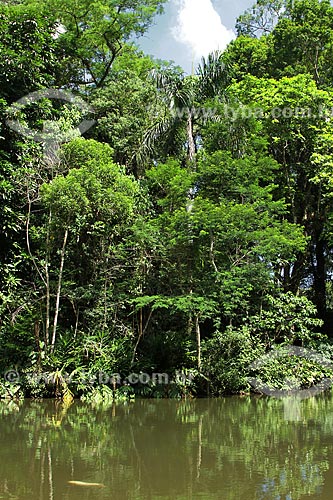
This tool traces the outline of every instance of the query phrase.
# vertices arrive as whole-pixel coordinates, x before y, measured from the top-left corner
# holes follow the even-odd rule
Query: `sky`
[[[235,36],[234,28],[237,17],[248,8],[254,4],[256,0],[168,0],[165,5],[164,14],[156,17],[154,24],[145,36],[140,39],[139,45],[146,53],[163,60],[171,60],[183,68],[186,73],[191,73],[192,67],[198,64],[202,56],[206,57],[212,50],[218,49],[223,50]]]

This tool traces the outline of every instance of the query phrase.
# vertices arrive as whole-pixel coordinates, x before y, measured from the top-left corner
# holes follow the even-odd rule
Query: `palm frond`
[[[190,106],[193,100],[195,92],[192,84],[190,86],[188,77],[185,77],[183,73],[179,74],[169,69],[165,70],[154,70],[151,72],[151,76],[155,82],[157,90],[164,99],[170,108],[169,109]]]
[[[203,57],[199,66],[198,67],[197,72],[200,78],[201,93],[207,98],[213,97],[217,95],[226,88],[230,79],[230,70],[223,61],[223,53],[218,50],[212,52],[208,55],[207,59]]]
[[[135,154],[135,161],[141,166],[149,157],[153,157],[157,142],[161,138],[172,128],[175,117],[163,117],[156,121],[145,133],[142,140],[141,144],[139,148]]]

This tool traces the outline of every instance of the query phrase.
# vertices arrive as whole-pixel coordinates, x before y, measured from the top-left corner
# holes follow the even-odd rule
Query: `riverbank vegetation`
[[[84,383],[88,376],[118,373],[123,382],[132,373],[186,374],[173,384],[104,384],[99,393],[107,397],[135,395],[166,397],[249,392],[250,364],[276,346],[292,345],[315,349],[329,360],[333,357],[331,322],[333,318],[332,257],[333,241],[333,94],[332,85],[333,9],[327,0],[261,0],[237,20],[237,37],[223,53],[216,51],[202,61],[193,75],[187,76],[172,63],[153,60],[135,47],[134,38],[144,33],[162,8],[163,1],[66,0],[8,1],[0,6],[0,373],[15,369],[21,380],[1,382],[0,397],[17,392],[34,397],[96,394],[96,382]],[[332,373],[314,361],[283,355],[258,374],[264,382],[283,388],[285,375],[302,387],[311,387]],[[71,97],[55,98],[46,89],[68,90]],[[54,374],[54,385],[35,376],[42,373]],[[13,105],[28,94],[31,100]],[[70,385],[64,374],[72,376]]]

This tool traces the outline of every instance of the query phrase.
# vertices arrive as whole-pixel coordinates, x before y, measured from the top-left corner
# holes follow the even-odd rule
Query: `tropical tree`
[[[193,164],[198,147],[199,132],[196,128],[197,123],[204,121],[206,114],[203,107],[205,100],[211,97],[222,95],[223,91],[229,80],[220,52],[216,51],[208,56],[207,60],[203,58],[196,76],[185,76],[181,72],[168,69],[163,71],[155,71],[152,75],[156,82],[157,92],[157,103],[156,116],[151,127],[147,131],[143,139],[142,152],[165,159],[169,155],[177,155],[186,147],[186,154],[183,160]],[[157,142],[159,146],[156,151]]]
[[[65,272],[65,258],[69,259],[71,266],[75,261],[76,271],[76,283],[81,285],[81,297],[84,288],[94,282],[102,280],[104,284],[101,290],[107,290],[110,285],[108,276],[111,270],[108,266],[112,254],[117,254],[117,245],[121,245],[122,239],[128,231],[127,225],[134,216],[135,196],[138,191],[138,187],[133,179],[127,176],[121,168],[112,162],[112,151],[108,146],[92,141],[78,139],[65,148],[65,162],[71,166],[67,176],[59,175],[48,184],[44,184],[41,189],[42,201],[49,214],[47,239],[44,244],[46,253],[49,257],[48,273],[52,279],[49,283],[54,290],[49,290],[46,295],[48,301],[55,294],[54,316],[52,336],[45,330],[46,345],[50,345],[51,352],[55,350],[60,303],[60,298],[64,295],[63,286],[64,276],[67,276],[67,292],[71,297],[74,310],[78,311],[78,300],[72,287],[70,277],[72,273]],[[104,320],[100,328],[108,327],[107,309],[109,297],[104,295]],[[49,323],[47,316],[51,310],[51,303],[46,303],[44,322]],[[57,260],[57,254],[59,254],[59,270],[55,271],[53,262]],[[81,328],[80,318],[76,317],[76,331]],[[96,296],[93,300],[96,304],[100,298]]]
[[[56,35],[57,42],[66,55],[62,70],[63,85],[90,86],[101,87],[109,76],[113,63],[131,37],[143,35],[149,27],[155,14],[162,12],[162,6],[165,0],[124,0],[120,2],[115,0],[98,0],[97,2],[69,0],[43,0],[39,5],[40,9],[47,13],[51,11],[58,21],[58,27]],[[29,0],[28,3],[35,4],[35,0]]]
[[[282,0],[271,1],[259,0],[254,6],[239,17],[236,25],[239,37],[231,43],[224,55],[225,60],[233,67],[236,78],[242,78],[247,73],[260,77],[267,76],[278,78],[285,76],[294,76],[301,73],[309,73],[320,87],[330,87],[332,76],[331,67],[333,31],[333,9],[329,1],[307,0],[286,1]]]
[[[143,134],[150,124],[151,116],[150,111],[152,102],[155,98],[155,86],[149,75],[157,63],[156,63],[133,47],[127,46],[112,65],[108,80],[104,86],[93,91],[90,96],[90,103],[94,110],[94,117],[96,121],[95,127],[89,131],[90,136],[102,142],[106,142],[112,147],[114,160],[125,166],[128,172],[134,173],[137,177],[143,174],[145,165],[140,165],[137,160],[137,152],[140,148]]]
[[[288,264],[281,269],[281,279],[286,290],[291,290],[296,293],[301,285],[306,286],[306,281],[312,275],[314,300],[320,314],[324,319],[326,311],[325,285],[327,278],[327,258],[330,252],[325,232],[325,222],[329,208],[329,200],[323,198],[321,187],[312,181],[316,173],[312,160],[316,145],[326,126],[323,118],[332,106],[330,93],[318,89],[311,76],[299,75],[292,78],[285,77],[280,80],[248,78],[235,87],[239,99],[246,105],[261,108],[263,117],[262,121],[269,143],[269,150],[281,167],[277,171],[276,182],[279,187],[280,196],[284,197],[289,206],[288,220],[301,226],[309,242],[306,252],[300,252],[296,262],[292,265]]]
[[[287,4],[286,0],[258,0],[252,7],[246,10],[243,14],[238,17],[236,24],[236,29],[239,36],[244,35],[254,37],[259,37],[262,35],[270,34],[281,17],[285,16],[286,4]]]

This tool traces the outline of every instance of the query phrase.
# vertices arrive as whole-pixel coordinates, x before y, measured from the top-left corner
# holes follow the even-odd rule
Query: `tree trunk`
[[[34,325],[34,335],[35,337],[36,347],[38,354],[38,358],[37,362],[38,370],[40,370],[41,366],[41,354],[40,335],[40,325],[39,320],[35,320]]]
[[[197,366],[200,373],[201,370],[201,335],[199,322],[199,318],[197,315],[195,318],[195,319],[196,341],[197,339]]]
[[[191,164],[195,161],[196,147],[193,134],[193,118],[191,113],[190,111],[188,116],[187,123],[187,130],[188,150],[188,159]]]
[[[57,288],[56,303],[54,319],[52,339],[51,350],[51,354],[52,352],[53,354],[55,345],[56,337],[57,324],[58,320],[60,302],[60,298],[62,283],[63,271],[65,256],[65,251],[67,242],[68,234],[68,228],[66,228],[61,253],[61,258],[59,272],[58,286]]]
[[[50,210],[49,214],[49,218],[47,232],[47,244],[45,264],[45,268],[46,284],[45,282],[46,290],[46,309],[45,330],[45,349],[47,349],[49,344],[50,324],[50,282],[49,273],[50,251],[50,229],[51,219],[52,215]]]
[[[137,349],[141,339],[144,335],[148,327],[152,314],[153,310],[151,309],[149,313],[148,318],[144,327],[143,326],[143,310],[141,307],[140,311],[139,322],[139,331],[138,338],[133,351],[131,362],[131,367],[133,366],[135,359]]]
[[[314,301],[317,308],[319,317],[324,320],[326,316],[326,279],[325,260],[325,256],[324,249],[325,245],[321,235],[317,234],[316,237],[315,253],[316,263],[313,270],[314,278]]]

